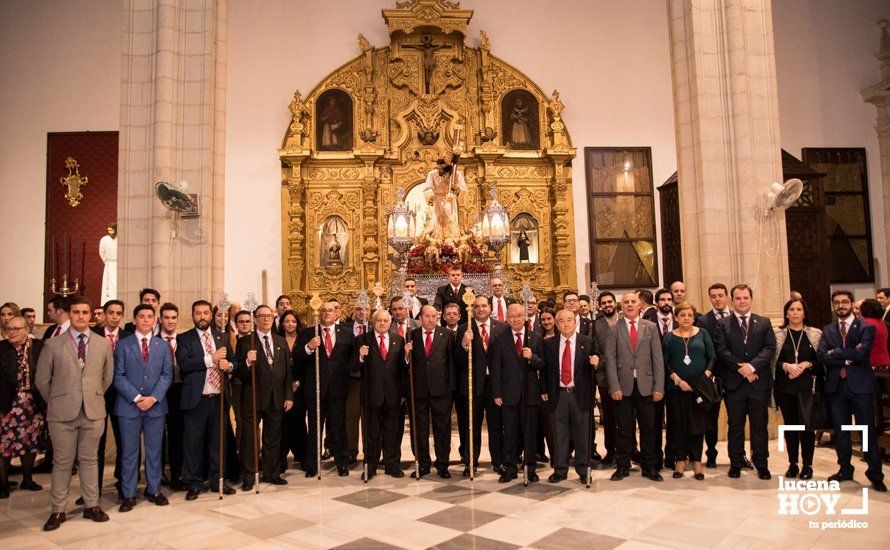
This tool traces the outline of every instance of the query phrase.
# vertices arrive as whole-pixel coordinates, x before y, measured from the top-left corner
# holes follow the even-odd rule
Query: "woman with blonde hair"
[[[17,316],[21,316],[21,310],[19,306],[13,302],[7,302],[0,306],[0,340],[7,339],[8,337],[6,327],[9,320]]]

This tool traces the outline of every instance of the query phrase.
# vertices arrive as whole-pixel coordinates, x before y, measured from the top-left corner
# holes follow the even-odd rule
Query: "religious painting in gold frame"
[[[656,244],[653,179],[651,165],[651,149],[647,147],[586,147],[584,151],[587,187],[589,239],[592,277],[603,288],[638,288],[658,286],[658,264]]]

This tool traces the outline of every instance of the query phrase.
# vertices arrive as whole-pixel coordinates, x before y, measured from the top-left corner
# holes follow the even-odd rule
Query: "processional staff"
[[[475,473],[474,440],[473,403],[474,399],[473,386],[473,369],[472,352],[473,346],[472,341],[467,351],[468,355],[468,415],[469,451],[468,460],[470,481],[474,481]],[[472,306],[476,299],[472,287],[467,287],[463,299],[468,315],[468,330],[472,330],[472,323],[474,319]]]
[[[320,352],[321,344],[315,348],[315,375],[316,427],[316,465],[317,479],[321,481],[321,448],[322,442],[321,431],[320,408]],[[315,334],[315,338],[320,338],[319,313],[319,309],[323,303],[318,293],[314,293],[310,300],[309,305],[314,314]]]
[[[256,403],[256,359],[253,365],[248,364],[251,375],[251,395],[252,425],[253,451],[254,483],[255,493],[259,494],[259,442],[257,430]],[[255,353],[256,347],[256,330],[254,318],[255,312],[259,305],[255,297],[254,293],[248,293],[243,305],[246,310],[250,312],[251,326],[251,332],[250,351]]]

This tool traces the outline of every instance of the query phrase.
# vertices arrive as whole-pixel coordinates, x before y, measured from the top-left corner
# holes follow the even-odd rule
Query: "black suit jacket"
[[[834,322],[824,327],[817,354],[819,359],[825,367],[827,372],[826,376],[825,391],[829,394],[837,393],[840,382],[841,368],[846,368],[847,381],[850,391],[856,394],[871,394],[879,390],[876,378],[870,364],[870,356],[875,338],[875,331],[873,327],[855,317],[848,330],[845,342],[841,340],[838,323]],[[847,365],[848,359],[852,363]]]
[[[531,349],[533,356],[529,359],[522,358],[517,354],[514,333],[509,326],[503,331],[491,342],[493,360],[491,369],[492,391],[493,398],[502,398],[505,406],[519,406],[523,390],[522,377],[526,378],[525,391],[526,405],[539,405],[541,401],[541,378],[540,374],[543,369],[543,339],[541,335],[535,332],[524,331],[523,346]]]
[[[590,411],[591,392],[594,386],[590,357],[594,355],[594,345],[591,339],[583,334],[578,334],[576,340],[576,347],[573,373],[575,389],[573,395],[579,408],[584,411]],[[559,355],[559,349],[561,334],[544,341],[544,357],[545,363],[544,392],[548,394],[551,411],[555,411],[559,400],[564,394],[560,391],[561,359]]]
[[[426,355],[424,343],[425,336],[423,327],[418,327],[411,332],[411,340],[412,344],[411,359],[413,371],[415,396],[422,398],[429,396],[439,397],[451,394],[454,390],[455,375],[454,370],[454,336],[452,332],[439,325],[434,328],[432,347],[429,356]]]
[[[57,324],[53,324],[46,328],[41,338],[44,342],[53,337],[53,334],[59,325]]]
[[[608,340],[613,337],[612,331],[607,319],[603,315],[593,323],[593,335],[594,355],[599,356],[599,362],[594,372],[597,385],[604,389],[604,394],[608,394],[608,384],[606,368],[606,350],[608,346]]]
[[[657,307],[648,307],[642,315],[642,319],[658,324],[657,315]]]
[[[256,411],[262,411],[270,407],[283,411],[285,401],[293,401],[292,372],[292,358],[285,340],[273,332],[270,334],[274,358],[270,367],[259,335],[254,333],[238,340],[236,348],[236,376],[242,381],[242,403],[249,412],[250,402],[251,370],[248,366],[246,360],[247,354],[250,349],[256,349],[258,358],[252,368],[256,370]]]
[[[9,412],[17,396],[18,390],[18,354],[16,348],[7,340],[1,340],[0,345],[0,414],[4,415]],[[29,381],[35,401],[35,405],[40,412],[46,412],[46,403],[38,391],[34,381],[37,368],[38,359],[43,346],[43,340],[32,339],[29,354]]]
[[[105,393],[106,411],[108,415],[112,415],[115,407],[117,392],[113,383],[111,384]],[[124,327],[119,327],[118,332],[118,337],[115,343],[115,345],[124,338],[131,335],[132,333],[124,329]],[[92,332],[99,335],[105,339],[104,327],[91,327]]]
[[[493,358],[491,345],[485,350],[476,322],[472,322],[472,329],[473,333],[472,348],[473,376],[474,380],[473,395],[478,398],[484,391],[485,380],[487,373],[491,373],[491,369]],[[467,329],[467,324],[461,324],[455,334],[456,348],[456,373],[457,381],[456,385],[458,393],[463,396],[468,396],[468,363],[469,355],[462,345],[463,337]],[[491,318],[489,340],[490,344],[499,334],[507,329],[507,325]]]
[[[345,327],[341,324],[335,324],[333,328],[336,332],[334,348],[329,358],[324,346],[323,339],[316,351],[310,354],[306,354],[306,345],[316,334],[316,327],[310,327],[301,331],[294,352],[297,375],[304,390],[307,402],[315,403],[316,389],[315,364],[316,353],[318,354],[320,379],[319,386],[321,399],[329,398],[336,399],[346,399],[348,392],[348,381],[350,370],[354,370],[351,363],[357,360],[358,355],[355,349],[355,339],[351,329]]]
[[[420,304],[420,306],[417,310],[413,312],[412,318],[416,320],[420,317],[422,306],[429,305],[429,301],[425,298],[418,296],[416,297]],[[406,308],[409,306],[406,304]]]
[[[717,323],[719,320],[712,309],[705,314],[696,318],[695,325],[706,330],[713,339],[717,327]]]
[[[776,346],[775,334],[769,318],[750,313],[748,341],[744,341],[744,333],[734,313],[717,322],[713,338],[718,359],[717,373],[727,391],[735,391],[748,381],[738,373],[739,363],[750,363],[754,368],[758,378],[752,385],[757,391],[770,391],[772,386],[771,364]]]
[[[446,284],[437,288],[436,294],[434,300],[434,306],[439,312],[443,311],[445,305],[452,303],[458,304],[460,312],[460,324],[466,323],[468,317],[467,315],[466,306],[463,302],[463,297],[466,292],[466,286],[462,283],[458,288],[458,292],[456,295],[450,284]]]
[[[367,405],[371,407],[399,407],[403,396],[403,377],[405,373],[405,340],[399,336],[388,333],[384,335],[386,339],[387,351],[386,360],[382,357],[376,332],[372,331],[356,338],[355,346],[356,358],[352,365],[354,372],[361,372],[365,386],[361,390],[366,393],[363,399],[367,399]],[[363,362],[359,360],[358,353],[361,346],[369,346],[369,352]]]
[[[190,410],[197,406],[201,399],[208,369],[205,363],[204,354],[204,347],[195,327],[184,333],[178,335],[175,354],[182,382],[181,398],[179,406],[183,410]],[[211,333],[216,349],[226,348],[226,340],[223,334],[211,328]],[[221,377],[227,374],[220,372]]]

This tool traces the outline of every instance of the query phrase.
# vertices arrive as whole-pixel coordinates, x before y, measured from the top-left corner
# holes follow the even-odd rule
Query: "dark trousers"
[[[281,455],[281,465],[283,470],[287,469],[287,456],[289,452],[292,453],[295,461],[305,465],[307,450],[307,440],[308,436],[306,416],[306,405],[302,395],[299,396],[295,395],[294,403],[291,409],[283,414],[283,420],[280,455]]]
[[[616,438],[617,426],[615,416],[615,403],[609,394],[607,388],[599,386],[599,400],[600,422],[602,426],[604,435],[604,444],[606,452],[606,456],[614,456],[616,448]],[[594,441],[592,451],[596,449],[596,432],[594,432]]]
[[[105,463],[105,457],[108,433],[111,432],[115,443],[115,462],[113,475],[116,481],[115,485],[120,495],[121,467],[121,461],[123,456],[120,429],[117,417],[109,413],[107,417],[110,422],[106,423],[104,431],[99,441],[98,454],[98,479],[99,495],[103,494],[102,493]],[[141,449],[138,456],[138,460],[141,464]],[[137,479],[141,478],[141,474],[137,474]]]
[[[363,429],[367,430],[363,444],[364,459],[367,463],[369,472],[375,472],[378,465],[382,448],[383,461],[386,472],[398,471],[401,458],[401,440],[403,432],[402,422],[403,416],[400,406],[388,407],[384,405],[380,407],[368,407],[367,412],[368,417],[363,420]]]
[[[245,417],[241,421],[241,430],[242,440],[241,455],[242,477],[245,482],[252,482],[254,478],[254,435],[262,421],[260,465],[263,477],[270,479],[280,476],[280,446],[283,410],[270,404],[269,408],[256,412],[256,423],[254,425],[249,405],[241,409]]]
[[[798,464],[799,452],[802,448],[803,460],[803,466],[812,466],[815,447],[815,431],[808,430],[803,432],[795,431],[785,431],[786,450],[790,464]],[[800,414],[798,395],[783,393],[776,393],[776,401],[782,413],[784,424],[804,424]]]
[[[675,435],[674,441],[675,445],[674,450],[674,459],[677,461],[684,461],[688,460],[694,462],[701,462],[702,458],[702,454],[704,437],[704,433],[696,434],[690,434],[680,433]]]
[[[555,446],[553,436],[552,424],[550,420],[550,412],[549,403],[543,401],[538,405],[537,442],[537,451],[538,455],[544,455],[546,451],[549,455],[551,464],[554,458]]]
[[[182,411],[184,427],[183,470],[183,482],[192,488],[200,488],[204,480],[204,464],[208,464],[207,473],[207,478],[212,488],[216,490],[219,478],[220,466],[219,452],[220,440],[219,434],[220,420],[220,396],[206,397],[201,398],[194,408]]]
[[[654,427],[655,447],[657,458],[657,466],[660,470],[664,465],[664,462],[675,460],[675,439],[674,428],[670,422],[665,428],[665,419],[667,410],[673,405],[670,401],[671,392],[667,388],[664,393],[664,398],[658,402],[653,402],[654,412]]]
[[[767,468],[769,455],[768,444],[768,408],[770,400],[769,392],[755,390],[748,382],[743,382],[741,386],[735,390],[725,392],[725,403],[728,415],[728,450],[731,466],[741,468],[744,457],[744,436],[746,417],[749,423],[752,460],[755,467],[762,468]]]
[[[360,420],[362,415],[361,396],[361,379],[350,377],[348,383],[348,395],[346,401],[345,421],[347,442],[347,452],[350,457],[357,456],[359,449],[359,436]]]
[[[327,444],[337,466],[346,466],[348,461],[345,422],[346,398],[335,399],[330,397],[321,399],[320,408],[321,414],[320,421],[326,437]],[[308,424],[307,457],[306,462],[308,471],[316,470],[318,466],[317,462],[316,405],[314,400],[307,400]]]
[[[431,421],[434,441],[434,448],[436,456],[435,465],[437,469],[445,469],[449,466],[451,442],[451,423],[452,395],[434,396],[416,397],[416,425],[412,422],[412,428],[416,430],[417,446],[417,455],[420,467],[424,469],[429,469],[431,465],[431,460],[429,444],[430,426]]]
[[[874,416],[874,394],[855,394],[850,391],[846,380],[841,379],[837,392],[828,395],[835,436],[836,450],[841,472],[852,474],[854,469],[851,463],[852,451],[851,432],[841,430],[842,425],[851,424],[851,414],[855,417],[857,425],[863,425],[868,428],[864,439],[868,444],[869,451],[866,455],[867,464],[866,477],[873,482],[883,480],[881,450],[877,443],[877,432]]]
[[[717,449],[718,435],[718,423],[720,411],[719,402],[715,408],[714,406],[709,414],[708,412],[708,428],[705,434],[705,441],[707,445],[706,457],[710,460],[716,460],[718,453]]]
[[[651,396],[641,396],[635,381],[634,388],[630,395],[624,395],[621,400],[615,403],[615,408],[617,425],[616,462],[619,467],[629,469],[634,446],[635,430],[637,422],[639,424],[640,438],[639,445],[641,456],[641,467],[644,474],[655,471],[658,458],[654,431],[658,428],[655,423],[655,407]]]
[[[492,465],[496,467],[502,465],[504,461],[503,453],[504,445],[502,412],[501,408],[495,405],[492,393],[490,377],[486,377],[481,395],[476,396],[473,402],[473,428],[474,464],[478,465],[478,461],[481,449],[481,436],[483,417],[487,425],[489,447]],[[458,426],[460,442],[459,451],[462,462],[465,466],[469,466],[469,444],[468,413],[469,401],[467,396],[460,396],[457,405]]]
[[[509,473],[516,474],[519,457],[519,442],[524,440],[524,460],[528,467],[530,473],[534,473],[536,469],[536,436],[538,424],[538,405],[525,406],[525,415],[522,415],[522,405],[510,406],[504,405],[502,413],[504,428],[504,467]]]
[[[170,480],[181,480],[183,475],[183,443],[184,425],[182,412],[180,409],[182,382],[172,383],[165,397],[168,404],[168,411],[165,424],[163,460],[165,466],[169,466],[170,474]]]
[[[563,476],[567,475],[571,451],[570,443],[574,442],[575,468],[580,477],[586,476],[590,453],[589,431],[590,411],[585,411],[579,406],[574,393],[561,388],[558,395],[550,398],[558,397],[557,407],[550,411],[556,454],[554,461],[554,473]]]

